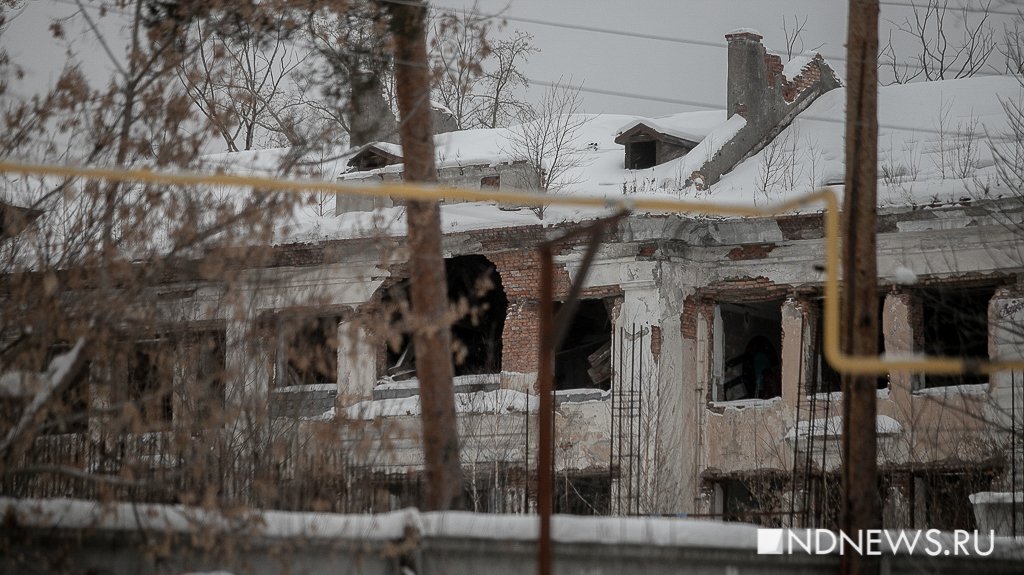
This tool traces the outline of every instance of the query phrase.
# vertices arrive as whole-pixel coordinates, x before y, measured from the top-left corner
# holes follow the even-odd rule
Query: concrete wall
[[[699,407],[683,425],[703,453],[686,457],[695,481],[792,469],[793,441],[785,439],[797,420],[819,419],[839,415],[841,395],[819,394],[813,411],[804,387],[809,380],[813,349],[810,345],[822,275],[812,267],[822,261],[821,243],[807,225],[777,220],[708,223],[703,230],[687,229],[687,236],[703,239],[679,248],[665,265],[689,266],[698,277],[682,309],[682,364],[692,366],[683,378],[683,396],[696,397]],[[880,288],[889,292],[884,301],[883,331],[887,353],[912,353],[920,349],[911,294],[888,279],[895,268],[906,265],[920,274],[922,283],[936,278],[1005,279],[1021,272],[1020,264],[1006,265],[1020,255],[1019,236],[1012,227],[998,223],[1007,214],[1017,214],[1015,201],[1006,206],[998,203],[920,211],[892,210],[880,215],[879,254]],[[1009,406],[1008,372],[992,378],[988,387],[917,390],[917,377],[904,373],[892,373],[888,390],[879,391],[878,412],[898,425],[880,434],[879,455],[881,469],[969,468],[1003,460],[1009,442],[1005,429],[990,412],[1007,410],[996,406]],[[713,302],[780,290],[793,296],[783,305],[783,396],[776,402],[710,402],[714,379],[713,362],[721,349],[715,339]],[[1002,288],[990,303],[990,352],[993,357],[1021,357],[1018,337],[995,326],[1021,323],[1016,318],[1019,287]],[[828,471],[838,470],[840,447],[837,435],[816,438],[812,465]],[[688,489],[693,510],[709,509],[707,498],[699,489]],[[810,445],[801,439],[796,454],[802,459]]]
[[[820,215],[808,214],[777,219],[707,220],[646,216],[626,219],[602,246],[583,287],[584,296],[615,299],[614,326],[644,335],[626,340],[612,364],[618,374],[629,374],[643,360],[644,380],[613,384],[613,401],[622,401],[626,385],[633,384],[644,392],[643,414],[632,421],[641,437],[618,455],[638,458],[635,476],[624,478],[639,486],[642,513],[689,513],[708,511],[707,481],[720,477],[792,469],[793,443],[786,439],[796,422],[838,415],[839,398],[820,397],[811,411],[807,391],[816,300],[824,277],[818,268],[824,259]],[[240,305],[222,309],[217,286],[199,285],[194,297],[167,310],[180,321],[217,320],[226,325],[231,396],[265,402],[273,371],[273,349],[249,346],[249,338],[263,314],[327,308],[347,314],[339,328],[339,378],[332,399],[342,407],[370,397],[378,374],[371,356],[381,346],[355,317],[402,260],[404,247],[352,241],[282,248],[271,266],[241,273]],[[923,278],[1002,277],[1022,272],[1019,234],[1004,219],[1022,216],[1015,202],[977,202],[967,207],[884,211],[879,215],[878,268],[886,295],[882,327],[887,351],[898,353],[915,351],[913,307],[907,291],[892,282],[893,269],[908,265]],[[1009,377],[1024,381],[1021,373],[994,376],[987,389],[949,389],[940,395],[916,390],[913,376],[894,372],[889,389],[879,395],[878,413],[898,423],[898,429],[884,435],[880,457],[883,465],[973,465],[1005,455],[1007,434],[993,433],[990,423],[1010,410]],[[539,263],[533,244],[565,232],[560,228],[523,227],[446,235],[446,255],[483,254],[495,264],[510,304],[504,330],[500,388],[535,393]],[[715,362],[723,353],[714,325],[714,302],[786,297],[782,305],[782,397],[772,401],[714,402]],[[611,399],[561,405],[557,425],[566,446],[555,459],[561,470],[603,474],[612,464]],[[527,462],[526,448],[535,454],[535,417],[511,413],[462,417],[467,464],[484,461]],[[398,416],[379,423],[381,431],[364,436],[366,452],[391,452],[377,462],[386,467],[418,469],[421,464],[419,418]],[[1021,288],[1017,285],[1000,290],[990,304],[990,323],[1002,327],[990,332],[992,354],[1021,357]],[[563,297],[579,272],[584,246],[570,243],[556,255],[556,297]],[[318,389],[282,400],[316,405],[301,414],[312,415],[329,407],[331,392]],[[816,464],[832,471],[838,463],[836,438],[825,437],[813,448],[831,453]],[[498,445],[510,445],[508,453],[493,455]],[[796,444],[798,458],[809,445],[805,442]]]
[[[92,525],[60,524],[60,518],[28,518],[22,509],[8,513],[9,520],[0,535],[9,553],[0,554],[0,569],[10,574],[49,573],[120,575],[172,575],[207,572],[304,575],[344,573],[374,575],[517,574],[536,570],[536,518],[454,513],[419,513],[414,510],[378,516],[349,516],[322,514],[279,514],[265,517],[237,518],[230,525],[201,519],[169,529],[148,527],[165,514],[159,507],[147,506],[147,514],[136,524],[115,524],[110,517],[98,517]],[[757,555],[754,526],[671,519],[555,517],[553,521],[554,572],[559,574],[678,573],[682,565],[688,573],[728,574],[753,573],[835,573],[839,566],[838,555]],[[932,557],[922,554],[882,555],[879,559],[883,573],[1018,573],[1024,553],[1019,543],[1000,540],[989,557]]]

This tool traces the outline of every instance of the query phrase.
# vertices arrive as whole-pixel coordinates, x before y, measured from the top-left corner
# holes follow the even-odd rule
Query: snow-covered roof
[[[821,186],[839,184],[834,189],[841,194],[844,175],[845,91],[833,90],[822,95],[794,119],[767,148],[743,160],[708,189],[701,190],[690,178],[746,125],[739,115],[726,120],[723,111],[689,112],[657,118],[607,114],[587,116],[570,145],[578,159],[565,175],[566,184],[557,193],[606,197],[638,196],[709,200],[725,204],[764,205],[802,195]],[[1023,89],[1014,77],[978,77],[967,79],[890,86],[879,88],[879,206],[888,207],[952,204],[978,193],[994,198],[1011,193],[999,181],[990,145],[1008,145],[1015,140],[1000,99],[1016,101]],[[395,207],[371,212],[298,219],[280,233],[277,241],[287,242],[350,237],[373,233],[404,234],[404,209]],[[522,159],[511,143],[509,128],[456,131],[436,136],[438,166],[493,165]],[[617,134],[641,122],[669,133],[685,135],[701,142],[684,156],[644,170],[625,170],[623,147],[614,141]],[[443,229],[448,232],[542,223],[531,210],[504,211],[491,204],[446,204],[442,212]],[[543,221],[548,224],[596,217],[601,211],[548,206]],[[774,160],[776,175],[765,182],[765,167]],[[794,69],[809,58],[800,56],[790,64]],[[401,172],[401,164],[380,169]]]
[[[374,142],[367,145],[365,149],[375,149],[400,158],[403,157],[403,150],[401,145],[388,142]]]
[[[696,143],[701,141],[707,134],[726,120],[725,112],[721,110],[689,112],[655,118],[635,118],[617,130],[613,135],[618,136],[640,125],[646,126],[660,133]]]
[[[878,201],[880,206],[906,206],[956,203],[965,198],[999,197],[1010,194],[998,177],[991,146],[1008,146],[1015,140],[1002,100],[1017,101],[1022,91],[1021,83],[1014,77],[977,77],[968,79],[886,86],[878,90],[878,152],[879,164]],[[831,90],[817,99],[774,139],[774,144],[738,164],[711,189],[711,198],[727,202],[779,201],[824,185],[843,183],[845,170],[844,148],[846,95],[844,90]],[[773,163],[785,166],[783,181],[765,183],[765,168]],[[671,175],[673,167],[667,163],[660,176],[666,179]]]

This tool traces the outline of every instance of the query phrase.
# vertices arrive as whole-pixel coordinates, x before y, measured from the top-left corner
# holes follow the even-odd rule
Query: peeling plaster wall
[[[719,474],[768,470],[788,470],[792,468],[792,449],[782,438],[793,427],[794,421],[792,412],[780,398],[761,401],[741,407],[731,405],[724,407],[715,406],[708,409],[707,428],[709,463],[707,470]],[[732,402],[722,402],[726,405]]]
[[[809,360],[812,312],[802,306],[822,288],[824,256],[820,214],[805,214],[774,219],[686,219],[675,216],[638,216],[624,220],[601,247],[584,286],[584,297],[620,297],[613,319],[615,329],[635,326],[645,334],[641,348],[629,347],[622,356],[644,358],[644,416],[635,423],[646,431],[638,447],[644,513],[705,512],[709,509],[703,482],[707,477],[768,469],[785,471],[792,468],[792,443],[784,439],[798,418],[825,417],[823,401],[812,414],[799,386],[809,375],[798,359]],[[880,284],[890,290],[883,304],[883,332],[889,352],[916,350],[919,326],[909,295],[891,287],[890,276],[898,266],[911,267],[920,277],[1022,273],[1020,234],[1004,218],[1021,216],[997,202],[926,210],[890,210],[880,213],[878,243]],[[390,273],[372,248],[346,250],[338,246],[278,257],[279,265],[243,273],[252,288],[243,292],[245,316],[218,318],[226,323],[228,368],[235,374],[228,396],[237,399],[266,397],[273,355],[245,346],[260,314],[293,307],[345,307],[354,309],[370,299]],[[914,391],[915,377],[894,372],[889,392],[879,394],[878,413],[898,421],[903,431],[883,438],[880,457],[884,465],[979,461],[998,455],[1006,436],[994,436],[978,419],[1009,407],[1009,374],[994,375],[987,390],[950,390],[946,396]],[[731,294],[791,296],[782,307],[782,398],[766,402],[709,404],[715,352],[714,301]],[[483,254],[497,266],[509,303],[503,338],[502,387],[533,392],[536,379],[537,290],[540,274],[535,242],[564,233],[560,228],[527,227],[451,234],[444,239],[448,255]],[[565,439],[555,459],[560,468],[581,471],[608,470],[612,408],[608,400],[559,406],[558,437]],[[535,454],[536,417],[531,417],[528,445],[523,414],[465,416],[461,421],[468,460],[480,460],[500,445],[512,443]],[[351,402],[370,393],[376,378],[368,335],[343,322],[339,366],[339,402]],[[1000,290],[990,304],[990,342],[992,355],[1024,357],[1024,292],[1019,285]],[[380,465],[418,467],[421,457],[418,418],[398,416],[357,438],[370,451],[387,443],[395,447]],[[555,256],[556,297],[563,297],[578,273],[584,247],[570,244]],[[219,290],[206,285],[171,315],[206,320],[218,306]],[[614,359],[616,373],[629,374],[633,365]],[[814,446],[838,454],[835,438]],[[830,455],[824,463],[828,469],[839,462]],[[507,457],[526,457],[518,450]]]
[[[682,314],[681,364],[689,366],[678,379],[684,397],[695,398],[695,412],[685,408],[678,427],[696,449],[694,456],[677,449],[684,462],[684,506],[685,511],[708,511],[707,500],[700,492],[701,477],[768,469],[791,470],[793,443],[784,439],[796,421],[796,405],[801,405],[800,419],[825,418],[825,400],[818,401],[817,413],[809,413],[807,396],[800,396],[798,384],[809,375],[796,359],[810,359],[809,330],[813,315],[801,309],[799,296],[783,305],[783,397],[774,403],[708,405],[712,358],[716,348],[712,309],[705,303],[731,294],[764,294],[773,289],[795,294],[819,291],[825,276],[818,270],[824,259],[820,222],[811,215],[777,219],[708,221],[674,227],[685,239],[685,245],[669,245],[661,277],[672,278],[673,288],[687,294],[691,311]],[[896,267],[908,266],[920,275],[984,277],[989,274],[1021,273],[1022,250],[1018,231],[1004,222],[1008,214],[1020,214],[998,203],[927,210],[890,210],[880,214],[879,256],[880,284],[884,286]],[[1009,406],[1009,398],[1000,399],[997,392],[1010,374],[993,377],[991,396],[985,390],[949,388],[946,393],[913,391],[916,378],[894,372],[890,389],[879,393],[878,413],[898,421],[903,431],[880,437],[880,463],[884,466],[968,465],[999,457],[1004,441],[982,419],[994,401]],[[892,293],[885,299],[883,329],[889,351],[914,351],[915,339],[912,311],[904,294]],[[990,316],[995,324],[1022,325],[1019,291],[1003,290],[991,301]],[[838,469],[839,438],[818,439],[813,449],[820,463],[822,450],[828,450],[826,469]],[[991,343],[991,353],[1021,354],[1021,341]],[[838,415],[839,398],[832,402],[830,416]],[[799,458],[809,446],[801,441]],[[1000,319],[1004,307],[1013,313]]]
[[[990,302],[989,319],[994,328],[990,330],[990,354],[1001,359],[1015,359],[1024,358],[1024,282],[1024,278],[1018,278],[1018,284],[998,291]],[[1018,370],[1001,372],[991,375],[990,390],[993,399],[986,412],[986,416],[1000,425],[1002,430],[1013,429],[1013,421],[1018,421],[1024,414],[1024,372]],[[1015,450],[1008,452],[1008,460],[1017,471],[1016,476],[1008,476],[1003,488],[1008,491],[1018,491],[1024,489],[1024,443],[1018,434]],[[1015,386],[1016,392],[1011,391],[1011,385]],[[1021,429],[1021,424],[1016,422],[1017,429]],[[1004,435],[1003,442],[1008,441]]]

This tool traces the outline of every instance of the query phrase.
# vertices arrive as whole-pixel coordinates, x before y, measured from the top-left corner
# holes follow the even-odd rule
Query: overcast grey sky
[[[724,109],[726,67],[725,33],[737,28],[754,28],[763,34],[767,47],[782,50],[785,44],[782,26],[782,16],[806,17],[805,44],[807,49],[820,45],[822,54],[842,55],[845,51],[846,2],[842,0],[635,0],[631,2],[601,0],[511,0],[503,13],[510,18],[506,28],[523,30],[535,35],[535,43],[543,52],[532,57],[527,67],[527,75],[538,80],[554,81],[569,75],[589,88],[639,94],[659,98],[697,102]],[[695,108],[685,105],[585,93],[587,111],[597,112],[659,115]],[[691,41],[720,43],[720,48],[630,37],[564,28],[556,24],[590,27]],[[478,0],[481,12],[500,12],[506,4],[506,0]],[[437,0],[436,5],[449,7],[471,5],[473,1]],[[542,20],[556,25],[542,25],[517,21],[517,17]],[[841,74],[846,72],[842,62],[835,62]]]
[[[843,0],[564,0],[477,0],[478,9],[485,13],[502,13],[508,18],[507,29],[520,29],[533,34],[540,52],[524,67],[529,78],[547,82],[569,77],[591,89],[630,93],[655,98],[698,103],[706,107],[724,107],[726,63],[724,35],[737,27],[754,28],[763,34],[766,46],[781,52],[785,44],[782,26],[783,17],[807,19],[803,37],[805,48],[819,47],[840,74],[845,74],[845,45],[847,2]],[[51,20],[78,11],[72,0],[36,0],[29,3],[4,34],[1,42],[29,75],[23,83],[13,86],[19,96],[43,88],[56,77],[68,48],[83,56],[87,70],[99,73],[110,68],[109,61],[82,21],[67,30],[68,42],[55,42],[48,30]],[[592,112],[658,115],[698,108],[694,105],[584,93],[585,110]],[[909,0],[887,0],[882,6],[880,34],[886,37],[893,21],[901,21],[913,13],[909,7],[898,5]],[[617,30],[624,33],[665,37],[676,41],[640,38],[567,28],[563,25]],[[432,3],[439,7],[461,7],[473,4],[473,0],[437,0]],[[1020,3],[1009,0],[996,0],[992,7],[1012,12]],[[982,0],[961,0],[971,6],[982,6]],[[516,18],[544,21],[549,25],[520,21]],[[109,17],[100,26],[117,26]],[[680,42],[712,43],[719,46],[694,45]],[[536,85],[531,92],[538,95],[542,88]],[[956,18],[949,18],[953,27],[959,23]]]

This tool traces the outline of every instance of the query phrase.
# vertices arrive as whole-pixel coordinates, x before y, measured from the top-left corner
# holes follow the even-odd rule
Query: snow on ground
[[[70,529],[103,529],[119,531],[158,531],[170,533],[188,533],[210,528],[228,531],[250,530],[252,534],[276,538],[296,537],[307,538],[330,538],[385,541],[403,539],[407,525],[421,526],[420,514],[414,508],[377,515],[345,515],[307,512],[257,511],[228,515],[215,511],[177,505],[114,503],[57,498],[47,499],[19,499],[0,497],[0,514],[7,517],[9,513],[15,517],[18,525]]]

